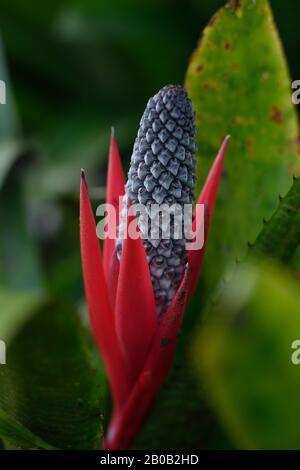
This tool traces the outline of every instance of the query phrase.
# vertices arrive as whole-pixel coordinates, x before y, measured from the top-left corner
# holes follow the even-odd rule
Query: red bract
[[[84,174],[82,173],[80,199],[80,237],[84,282],[92,330],[107,372],[113,399],[113,414],[105,440],[105,448],[112,450],[128,448],[139,431],[154,398],[171,367],[176,345],[176,341],[187,304],[193,293],[203,260],[209,224],[213,214],[228,138],[223,143],[213,165],[197,203],[206,205],[204,221],[204,245],[202,249],[189,251],[187,268],[180,285],[172,302],[165,313],[159,318],[157,317],[153,291],[149,269],[143,243],[140,237],[135,240],[128,237],[124,239],[120,263],[115,251],[115,240],[106,239],[104,243],[104,259],[102,259],[95,221],[89,198]],[[118,208],[119,196],[123,195],[125,180],[114,135],[112,135],[110,147],[107,192],[107,200]],[[196,205],[195,217],[199,216]]]

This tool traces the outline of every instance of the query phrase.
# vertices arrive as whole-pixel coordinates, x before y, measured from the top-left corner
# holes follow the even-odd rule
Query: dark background
[[[191,52],[195,49],[201,32],[216,10],[224,4],[224,0],[146,0],[142,1],[136,0],[47,0],[40,2],[13,0],[1,0],[0,29],[24,135],[42,142],[46,158],[54,160],[74,159],[72,148],[84,166],[91,153],[106,156],[107,145],[100,144],[102,135],[107,140],[111,126],[114,125],[119,136],[119,144],[125,157],[129,156],[139,118],[148,98],[166,83],[182,83]],[[275,0],[271,3],[290,67],[292,78],[300,78],[299,47],[297,40],[300,11],[300,3],[296,0]]]
[[[148,0],[47,0],[40,2],[13,0],[1,0],[0,27],[2,46],[0,69],[12,91],[7,104],[0,109],[0,133],[1,151],[8,155],[12,175],[7,180],[1,196],[3,209],[0,216],[6,220],[6,232],[1,232],[0,242],[1,260],[0,277],[4,278],[4,284],[15,289],[45,287],[50,292],[84,306],[79,244],[78,209],[79,181],[80,168],[85,168],[94,203],[99,202],[104,193],[110,126],[114,126],[126,171],[140,118],[149,97],[167,83],[182,83],[189,60],[202,31],[218,8],[225,3],[221,0],[202,1]],[[272,4],[275,18],[284,46],[293,79],[300,79],[300,69],[297,39],[300,2],[295,0],[273,0]]]
[[[18,0],[0,0],[0,79],[5,80],[8,87],[7,104],[0,108],[0,286],[10,287],[10,297],[22,290],[41,291],[64,300],[70,300],[85,321],[86,313],[81,268],[79,240],[79,180],[81,167],[85,169],[92,199],[95,205],[100,202],[104,194],[110,128],[114,126],[124,165],[126,171],[139,121],[149,97],[166,84],[183,82],[189,59],[196,46],[202,31],[218,8],[224,4],[224,0],[45,0],[41,2]],[[299,36],[300,0],[272,0],[271,4],[290,68],[292,79],[300,79],[299,46],[296,40]],[[205,436],[207,423],[204,418],[200,423]],[[174,407],[170,406],[170,415],[174,414]],[[36,408],[29,405],[30,412]]]

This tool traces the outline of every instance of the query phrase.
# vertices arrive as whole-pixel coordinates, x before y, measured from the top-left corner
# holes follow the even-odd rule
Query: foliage
[[[299,370],[291,361],[293,350],[291,346],[295,339],[295,332],[299,331],[299,322],[300,300],[298,283],[281,269],[270,264],[241,264],[231,281],[222,292],[219,301],[207,311],[208,319],[196,339],[193,351],[194,361],[203,387],[203,376],[208,399],[213,407],[217,410],[223,423],[239,448],[254,449],[299,449],[299,439],[297,419],[299,411]]]
[[[300,170],[297,148],[298,134],[298,123],[295,109],[291,100],[290,81],[282,49],[267,1],[242,0],[241,2],[233,2],[218,12],[209,26],[205,29],[198,48],[194,53],[186,76],[186,85],[195,107],[198,125],[199,183],[200,188],[216,153],[222,136],[231,133],[231,147],[226,161],[218,207],[210,237],[203,278],[209,291],[214,288],[222,271],[231,263],[245,254],[248,241],[253,242],[261,229],[263,217],[269,217],[276,208],[278,195],[286,193],[291,183],[292,175]]]
[[[5,341],[7,362],[0,370],[0,434],[10,446],[29,448],[27,447],[72,449],[101,448],[100,394],[98,374],[93,367],[88,349],[84,331],[73,308],[61,302],[48,300],[34,293],[20,293],[12,295],[11,291],[2,289],[0,293],[1,311],[0,322],[1,340]]]
[[[257,254],[262,253],[270,257],[275,258],[284,262],[288,262],[293,256],[299,244],[300,236],[300,178],[294,178],[293,184],[286,196],[280,198],[279,206],[269,221],[265,220],[263,229],[259,234],[253,246],[250,246],[251,251]]]
[[[0,78],[7,82],[7,104],[0,108],[0,338],[7,342],[7,364],[0,367],[0,435],[6,448],[74,449],[100,448],[102,439],[101,412],[106,422],[110,407],[104,373],[88,331],[79,253],[78,198],[79,171],[82,166],[88,170],[90,186],[96,186],[94,204],[103,198],[110,125],[115,126],[125,166],[131,151],[141,112],[148,98],[165,84],[182,82],[190,53],[211,14],[221,7],[206,28],[188,67],[185,82],[197,114],[199,155],[198,186],[200,190],[223,134],[231,133],[231,137],[220,194],[211,231],[203,276],[196,296],[186,316],[172,372],[161,390],[143,430],[136,443],[136,448],[158,449],[299,447],[296,421],[298,385],[297,368],[290,363],[290,344],[297,332],[299,305],[298,285],[299,259],[295,254],[299,241],[299,179],[291,180],[299,170],[298,127],[297,114],[291,103],[290,79],[283,51],[267,0],[230,1],[224,8],[224,0],[179,2],[152,0],[86,0],[47,0],[39,6],[34,1],[3,0],[1,4],[0,30],[2,38],[0,53]],[[300,72],[297,45],[299,1],[289,0],[289,5],[274,0],[272,4],[294,78]],[[284,264],[277,266],[250,260],[240,265],[231,282],[222,282],[217,303],[211,303],[210,296],[237,259],[245,257],[248,241],[256,243],[248,250],[259,258],[265,254]],[[287,194],[278,204],[278,196]]]

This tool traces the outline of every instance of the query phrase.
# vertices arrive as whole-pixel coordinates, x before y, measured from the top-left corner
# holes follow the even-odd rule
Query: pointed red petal
[[[206,202],[208,202],[210,216],[210,220],[212,219],[220,181],[222,173],[223,163],[225,155],[226,150],[230,136],[226,136],[224,140],[215,159],[205,183],[201,192],[198,203],[203,204]]]
[[[194,292],[199,276],[203,262],[204,258],[209,225],[210,216],[208,203],[206,201],[204,212],[204,221],[203,219],[204,227],[204,243],[202,248],[197,250],[193,250],[189,251],[188,258],[188,262],[190,273],[189,283],[188,290],[188,298],[187,302],[189,302]],[[199,227],[199,230],[203,230],[203,225]],[[201,206],[196,206],[196,218],[197,216],[197,208]]]
[[[120,210],[119,203],[119,198],[124,195],[125,178],[115,137],[113,129],[112,130],[109,153],[109,157],[107,179],[106,203],[114,205],[116,212],[116,225],[118,228],[119,222],[119,214]],[[106,279],[108,280],[111,258],[115,248],[115,239],[106,238],[104,242],[104,268]],[[109,216],[107,219],[109,225]]]
[[[124,450],[128,448],[139,431],[154,399],[160,387],[171,367],[176,347],[176,341],[186,304],[188,274],[186,273],[172,303],[160,321],[154,337],[144,366],[134,386],[127,402],[121,413],[115,414],[110,424],[105,444],[105,448],[111,450]]]
[[[143,243],[140,234],[136,240],[132,238],[128,235],[123,241],[122,253],[121,257],[115,310],[117,335],[119,339],[120,346],[126,362],[128,372],[132,380],[136,378],[142,367],[152,339],[157,326],[157,319],[155,302],[149,268]],[[135,217],[130,216],[127,221],[127,225],[136,223]]]
[[[199,205],[203,204],[207,205],[204,216],[204,243],[203,247],[199,250],[191,250],[189,253],[189,264],[191,273],[189,285],[188,300],[189,301],[194,292],[203,262],[204,258],[209,226],[212,220],[216,200],[221,177],[224,159],[226,150],[230,136],[227,136],[224,140],[216,157],[210,171],[200,195],[195,209],[193,225],[193,232],[195,232],[200,211],[198,211]],[[200,224],[200,230],[203,229]]]
[[[110,264],[109,275],[108,286],[109,284],[109,296],[111,304],[113,311],[115,311],[115,307],[117,290],[118,282],[120,267],[120,263],[117,254],[116,249],[115,249],[112,256]]]
[[[80,193],[80,237],[83,273],[86,294],[92,330],[106,368],[110,383],[115,404],[118,408],[128,395],[129,384],[124,373],[124,366],[121,354],[118,346],[114,323],[113,313],[110,306],[104,274],[99,242],[96,232],[96,226],[84,176],[82,173]]]

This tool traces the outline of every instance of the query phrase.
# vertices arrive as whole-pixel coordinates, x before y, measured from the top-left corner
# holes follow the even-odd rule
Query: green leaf
[[[208,408],[203,389],[198,387],[198,383],[191,365],[190,352],[191,340],[189,335],[184,332],[180,337],[175,360],[172,370],[167,380],[161,389],[151,411],[150,415],[134,445],[134,449],[179,449],[232,449],[233,445],[214,415]]]
[[[92,360],[87,349],[87,341],[76,312],[69,306],[57,301],[46,301],[35,294],[21,293],[0,290],[1,313],[0,318],[0,339],[6,343],[6,364],[0,366],[0,436],[15,447],[28,447],[71,449],[87,449],[100,448],[102,439],[98,383],[98,373],[92,368]]]
[[[261,229],[263,217],[270,217],[276,208],[278,194],[285,194],[291,183],[291,175],[299,170],[299,157],[297,153],[298,126],[296,112],[291,99],[291,84],[283,51],[267,0],[242,0],[238,2],[232,1],[218,12],[204,31],[199,46],[193,55],[188,69],[185,83],[197,115],[197,131],[199,166],[198,190],[200,190],[214,158],[221,140],[225,134],[231,134],[231,142],[226,157],[224,173],[209,241],[203,275],[203,279],[208,292],[212,292],[225,266],[243,256],[247,248],[247,241],[253,242]]]
[[[25,323],[29,320],[33,313],[40,305],[42,301],[41,297],[39,294],[32,292],[22,292],[16,293],[13,290],[0,288],[0,303],[1,307],[0,320],[0,333],[1,339],[5,341],[8,344],[14,339],[16,335],[23,327]]]
[[[27,164],[25,155],[23,158],[20,154],[15,158],[15,163],[11,168],[0,190],[0,217],[2,221],[0,231],[0,255],[1,259],[0,274],[0,284],[6,287],[18,289],[38,289],[42,289],[43,281],[38,256],[37,248],[33,242],[28,232],[27,223],[27,206],[23,188],[23,183],[22,179]]]
[[[299,401],[300,385],[299,367],[293,364],[291,358],[293,353],[292,344],[295,340],[299,340],[300,322],[300,303],[299,286],[291,276],[275,266],[265,264],[253,265],[243,263],[237,270],[233,279],[222,292],[217,303],[208,309],[206,323],[199,328],[193,349],[193,356],[201,387],[205,386],[207,399],[219,416],[232,438],[240,448],[253,449],[299,449],[299,421],[300,405]]]
[[[9,172],[20,156],[23,150],[23,148],[17,137],[19,132],[19,124],[16,110],[14,100],[12,88],[6,64],[4,51],[1,38],[0,36],[0,78],[1,82],[4,82],[4,86],[5,104],[0,103],[0,190]]]
[[[0,80],[4,82],[5,86],[5,104],[0,103],[0,141],[11,140],[16,137],[19,129],[19,125],[15,106],[13,94],[10,82],[5,60],[1,37],[0,40]],[[1,177],[1,171],[0,174]]]
[[[23,158],[26,151],[24,144],[15,139],[16,140],[8,140],[0,141],[0,191],[5,181],[8,177],[10,172],[19,160]]]
[[[28,162],[29,153],[28,149],[17,137],[19,130],[18,121],[15,108],[12,90],[4,58],[2,43],[0,37],[0,80],[5,81],[6,97],[6,104],[0,104],[0,216],[1,220],[0,239],[0,255],[1,259],[0,274],[0,285],[18,288],[40,288],[42,284],[41,276],[36,249],[27,232],[26,223],[26,213],[27,209],[23,189],[23,182],[24,172]]]
[[[300,243],[300,178],[295,178],[292,186],[286,196],[280,199],[279,206],[269,221],[265,221],[264,227],[255,241],[254,245],[250,246],[250,253],[258,254],[262,253],[270,257],[286,262],[290,260]]]
[[[16,442],[18,447],[27,448],[36,448],[50,450],[56,449],[45,442],[20,424],[10,417],[2,410],[0,408],[0,433],[7,443],[11,441]]]

